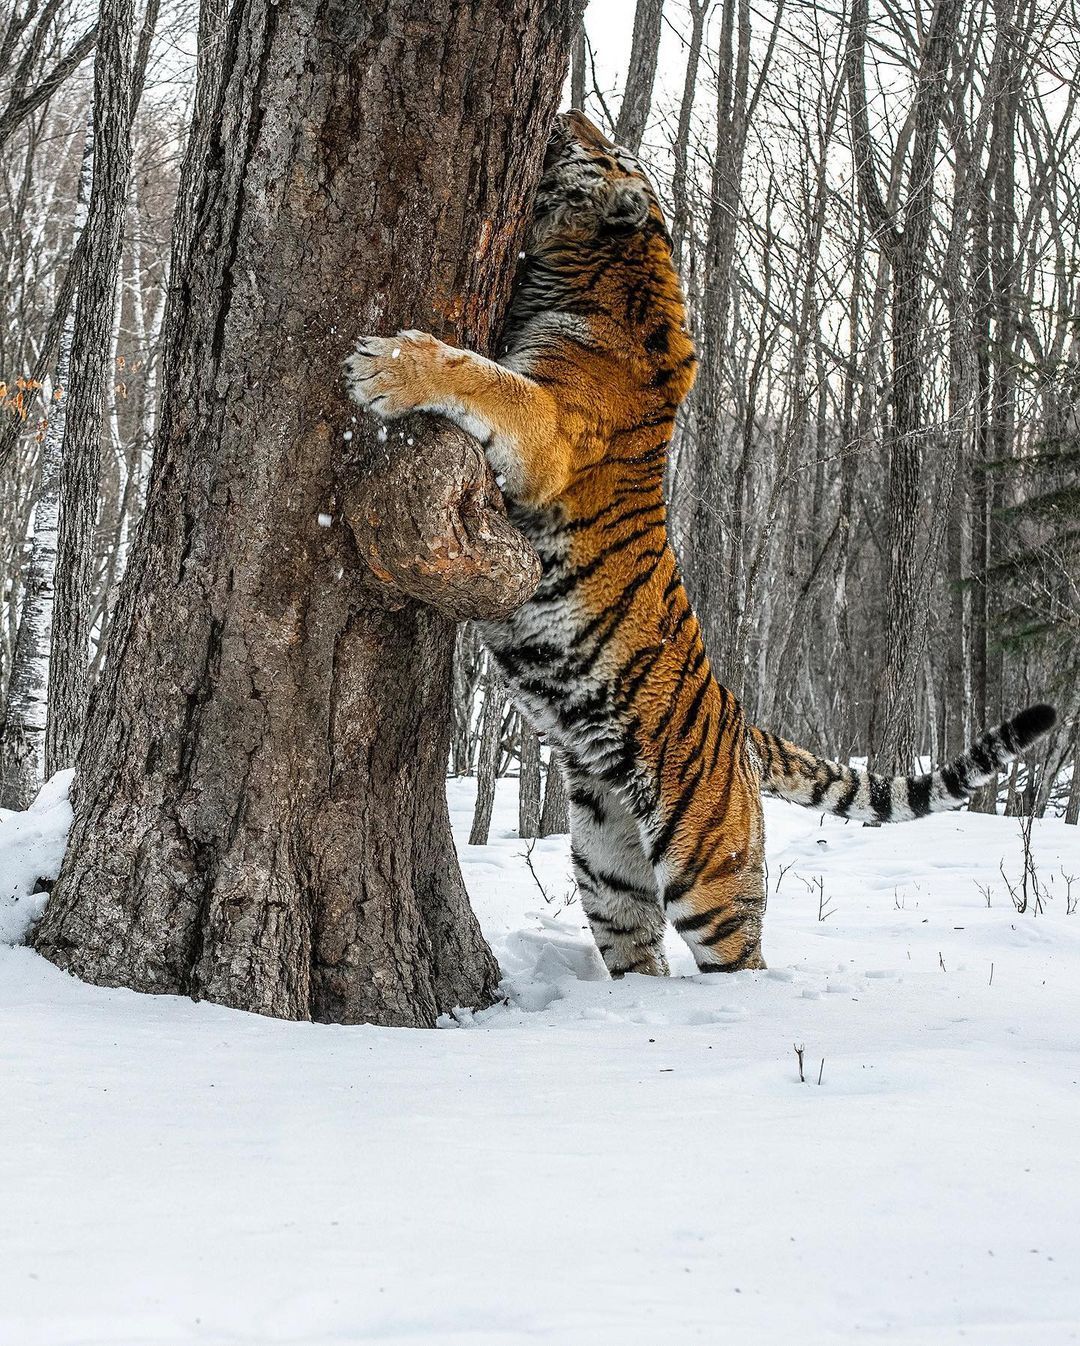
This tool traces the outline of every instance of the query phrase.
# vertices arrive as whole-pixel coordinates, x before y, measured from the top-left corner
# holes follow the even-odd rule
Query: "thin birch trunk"
[[[39,789],[47,772],[46,749],[59,506],[70,375],[76,317],[74,301],[69,303],[61,330],[53,386],[53,403],[42,446],[37,499],[34,511],[34,534],[23,592],[21,613],[0,732],[0,808],[26,808]],[[94,162],[93,115],[87,121],[73,226],[74,254],[86,225]]]

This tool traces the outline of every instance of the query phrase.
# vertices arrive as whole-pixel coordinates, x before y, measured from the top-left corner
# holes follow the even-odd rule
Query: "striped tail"
[[[1053,707],[1043,704],[1029,707],[996,729],[985,732],[961,757],[929,774],[890,778],[822,759],[770,733],[751,726],[747,731],[762,765],[762,790],[797,804],[857,820],[884,822],[903,821],[957,808],[1001,768],[1009,764],[1051,729],[1057,717]]]

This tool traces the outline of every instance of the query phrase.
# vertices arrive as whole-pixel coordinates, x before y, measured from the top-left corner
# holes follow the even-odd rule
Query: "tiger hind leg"
[[[653,870],[643,850],[637,824],[616,794],[582,774],[571,771],[568,775],[571,824],[572,857],[576,879],[595,942],[613,978],[632,972],[654,975],[668,975],[668,965],[662,948],[666,923]]]
[[[761,921],[764,904],[764,873],[759,867],[746,867],[719,881],[697,883],[665,900],[665,909],[674,927],[690,949],[700,972],[727,972],[766,967],[761,950]]]
[[[760,946],[766,895],[764,867],[763,829],[759,803],[756,811],[739,829],[739,837],[726,840],[722,831],[683,859],[669,855],[660,867],[665,914],[691,951],[700,972],[727,972],[766,967]]]

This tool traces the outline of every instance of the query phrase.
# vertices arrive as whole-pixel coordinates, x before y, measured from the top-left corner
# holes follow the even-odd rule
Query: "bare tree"
[[[132,152],[132,127],[142,93],[149,48],[158,14],[158,0],[148,0],[137,43],[133,0],[101,0],[94,84],[94,163],[86,229],[87,244],[79,254],[73,332],[60,469],[59,501],[49,675],[48,715],[45,745],[45,766],[47,775],[73,764],[84,728],[87,705],[95,525],[97,521],[102,418]]]
[[[681,266],[686,235],[689,227],[688,206],[688,175],[690,138],[705,26],[710,0],[689,0],[691,17],[691,29],[688,40],[687,57],[677,128],[673,145],[673,160],[671,230],[673,242],[673,254],[676,264]]]
[[[745,385],[764,374],[761,366],[740,379],[733,374],[731,321],[736,292],[738,226],[742,213],[743,170],[751,115],[765,85],[784,8],[778,4],[753,87],[751,83],[752,23],[749,0],[723,0],[717,72],[715,128],[707,222],[702,251],[702,293],[698,317],[701,364],[693,402],[693,455],[689,471],[693,486],[693,546],[687,555],[692,592],[712,659],[723,682],[741,696],[746,672],[743,630],[749,618],[745,603],[749,547],[745,515],[753,446],[752,437],[725,440],[727,391],[737,382]]]
[[[469,841],[470,845],[484,845],[488,842],[499,768],[504,721],[507,704],[506,688],[488,659],[481,721],[477,770],[477,794]]]
[[[539,835],[545,837],[556,834],[564,834],[569,832],[569,809],[563,770],[557,754],[553,751],[550,756],[545,788]]]
[[[519,716],[519,836],[533,838],[540,835],[542,803],[542,765],[540,740],[536,732],[523,718]]]
[[[871,733],[872,752],[877,768],[888,773],[911,771],[915,753],[915,675],[921,663],[928,613],[919,590],[919,527],[922,456],[925,437],[923,385],[923,285],[933,208],[933,166],[947,90],[946,75],[962,7],[960,0],[937,0],[916,79],[911,153],[901,229],[881,192],[874,161],[865,90],[867,0],[853,0],[847,70],[853,148],[861,202],[870,224],[889,257],[893,278],[891,389],[887,442],[889,469],[886,510],[888,533],[888,592],[885,632]],[[938,505],[948,512],[948,499]]]
[[[32,1],[21,6],[13,4],[6,11],[0,37],[0,148],[41,107],[46,104],[93,50],[98,34],[97,24],[88,25],[65,49],[57,50],[57,35],[68,17],[60,0],[47,0],[40,6]]]
[[[615,128],[615,141],[635,153],[639,150],[650,112],[661,38],[664,0],[637,0],[630,57],[624,94]]]

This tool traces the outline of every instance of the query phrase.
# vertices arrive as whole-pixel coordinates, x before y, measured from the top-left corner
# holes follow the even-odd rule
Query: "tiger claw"
[[[430,380],[424,376],[432,355],[429,346],[437,346],[435,339],[424,333],[401,332],[393,337],[364,336],[360,338],[354,351],[345,361],[345,383],[347,392],[356,403],[376,411],[384,417],[398,417],[423,406]]]

